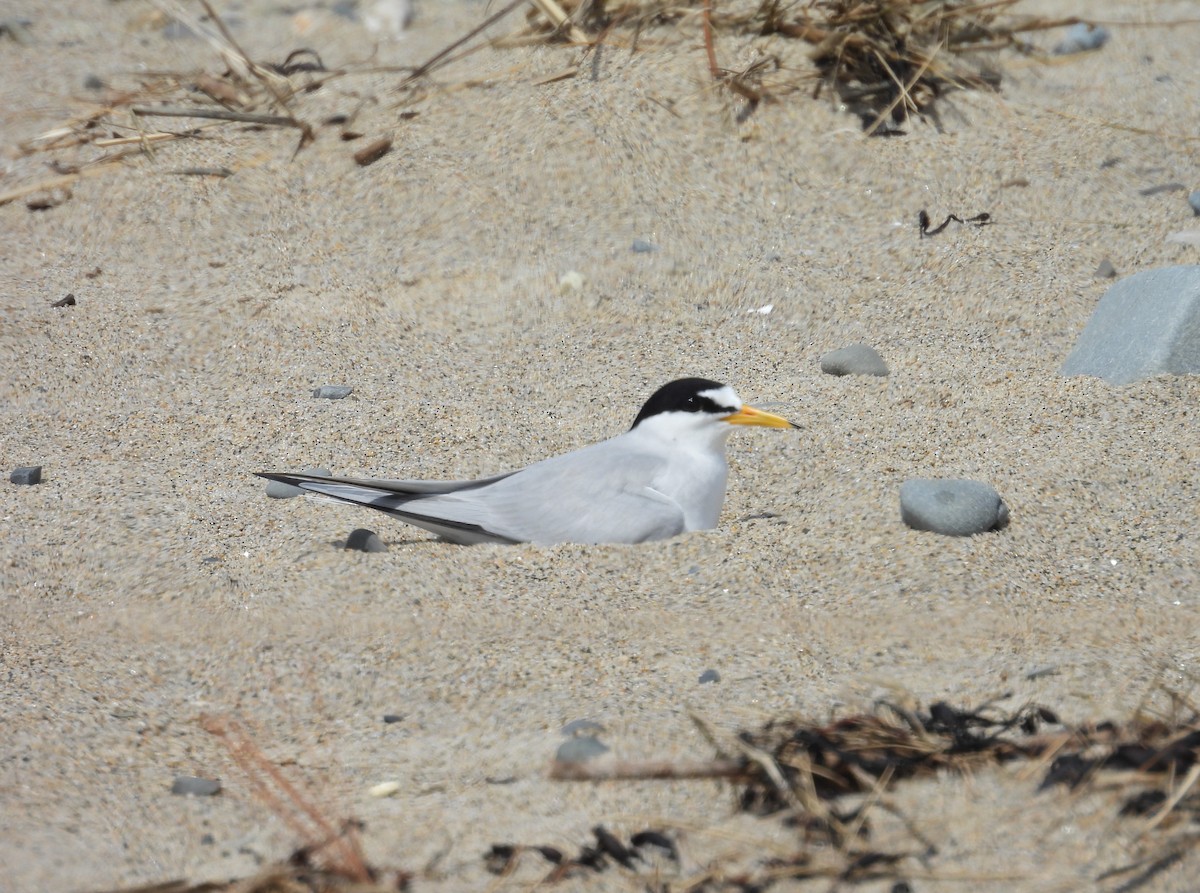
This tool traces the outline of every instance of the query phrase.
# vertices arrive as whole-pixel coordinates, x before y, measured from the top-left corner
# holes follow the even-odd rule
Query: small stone
[[[370,553],[388,552],[388,547],[373,531],[363,528],[357,528],[349,536],[344,547],[347,550],[355,550]]]
[[[582,273],[573,270],[565,273],[560,277],[559,284],[559,289],[560,293],[575,292],[582,292],[586,281]]]
[[[601,756],[609,751],[609,748],[593,736],[581,736],[572,738],[561,745],[556,751],[555,760],[564,763],[583,763]]]
[[[401,787],[400,783],[395,781],[390,781],[377,784],[368,789],[369,796],[376,798],[385,798],[393,796],[398,793]]]
[[[306,491],[299,487],[279,481],[269,481],[266,487],[266,494],[268,498],[279,499],[286,499],[293,498],[303,495]],[[310,468],[302,470],[304,474],[319,475],[329,477],[333,475],[329,469],[320,468]]]
[[[171,788],[171,794],[194,796],[214,796],[220,792],[222,788],[221,781],[186,775],[176,777]]]
[[[605,727],[597,721],[586,719],[578,719],[566,723],[560,730],[561,734],[568,737],[584,734],[593,735],[606,731]]]
[[[1102,47],[1110,38],[1110,33],[1106,28],[1085,23],[1078,23],[1068,29],[1064,38],[1053,49],[1054,55],[1064,55],[1096,50]]]
[[[10,482],[14,484],[23,485],[36,485],[41,482],[42,472],[42,466],[17,467],[10,473]]]
[[[51,304],[51,308],[63,308],[72,306],[76,306],[77,302],[74,293],[70,293],[61,299]]]
[[[85,89],[95,91],[103,90],[107,85],[101,78],[94,74],[90,74],[85,77],[83,84]]]
[[[901,514],[904,523],[913,529],[933,532],[949,536],[968,536],[1002,528],[1008,524],[1009,510],[998,493],[991,485],[977,481],[958,479],[910,479],[902,484],[900,492]]]
[[[1094,276],[1098,278],[1113,278],[1117,276],[1117,271],[1109,259],[1105,258],[1100,263],[1095,271]]]
[[[373,0],[363,5],[362,14],[364,24],[371,33],[389,39],[400,40],[413,18],[412,0]]]
[[[642,239],[634,239],[631,247],[633,252],[638,253],[649,253],[657,250],[657,246],[650,242]]]
[[[189,26],[177,20],[173,19],[162,28],[162,36],[168,40],[193,39],[199,38],[197,33]]]
[[[1194,215],[1200,216],[1200,190],[1189,193],[1188,200],[1189,204],[1193,211]]]
[[[345,398],[353,392],[353,387],[347,386],[324,385],[316,389],[312,392],[314,398],[336,400]]]
[[[1060,376],[1093,375],[1118,386],[1159,374],[1200,374],[1200,265],[1187,265],[1148,270],[1119,280],[1105,292],[1071,352],[1059,370]]]
[[[878,352],[867,344],[859,343],[826,353],[820,360],[820,368],[824,373],[838,376],[851,375],[887,376],[889,372],[888,367]]]
[[[386,714],[381,718],[385,724],[393,724],[401,722],[404,718],[404,714]]]
[[[719,682],[721,677],[718,671],[714,669],[706,669],[699,677],[699,684],[707,684]]]

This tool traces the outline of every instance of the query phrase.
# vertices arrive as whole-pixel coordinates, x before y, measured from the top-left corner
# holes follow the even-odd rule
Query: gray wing
[[[547,545],[557,543],[636,543],[672,537],[685,530],[685,513],[675,501],[653,488],[654,481],[667,467],[664,457],[613,449],[616,439],[542,461],[480,488],[427,497],[404,506],[406,510],[471,524],[509,540]]]
[[[653,482],[667,464],[663,457],[611,449],[615,439],[531,465],[520,471],[472,481],[429,482],[331,477],[297,473],[258,473],[262,476],[343,501],[373,507],[457,543],[636,543],[672,537],[685,530],[684,513],[678,503],[653,489]]]

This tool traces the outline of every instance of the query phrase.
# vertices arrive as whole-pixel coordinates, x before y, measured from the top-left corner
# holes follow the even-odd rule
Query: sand
[[[310,122],[355,112],[363,140],[345,143],[329,125],[296,157],[296,130],[222,127],[79,178],[61,206],[33,213],[20,200],[0,207],[0,451],[5,467],[44,465],[40,486],[1,485],[0,887],[81,892],[164,880],[244,877],[301,842],[249,786],[203,716],[232,716],[333,818],[358,817],[371,861],[415,872],[414,890],[486,889],[482,854],[493,842],[552,844],[574,853],[600,823],[625,835],[649,826],[678,829],[688,875],[795,843],[779,824],[736,816],[728,787],[712,782],[575,785],[546,778],[564,722],[589,717],[620,759],[705,759],[713,753],[688,716],[691,711],[727,734],[785,713],[830,717],[897,693],[969,706],[1003,693],[1052,706],[1068,722],[1128,717],[1157,685],[1194,695],[1200,632],[1199,377],[1163,377],[1122,387],[1055,374],[1108,283],[1093,274],[1106,257],[1122,275],[1200,258],[1166,236],[1196,226],[1184,192],[1139,193],[1172,180],[1196,189],[1197,27],[1117,27],[1103,51],[1051,63],[1005,55],[1001,94],[957,93],[941,106],[943,129],[916,122],[905,138],[864,139],[857,120],[801,91],[737,121],[742,102],[712,87],[698,33],[646,32],[639,52],[606,48],[569,79],[536,83],[580,60],[578,50],[537,46],[483,51],[435,75],[429,95],[399,107],[398,73],[342,79],[296,101]],[[454,547],[364,508],[268,498],[254,471],[321,467],[359,475],[463,477],[504,470],[623,431],[654,387],[682,374],[712,377],[801,425],[800,432],[743,430],[730,442],[731,491],[718,529],[637,547]],[[925,866],[910,860],[912,888],[1022,891],[1094,888],[1101,872],[1139,860],[1149,845],[1102,794],[1036,793],[1038,777],[1012,768],[896,789],[894,799],[939,848]],[[95,106],[105,93],[82,86],[90,73],[121,91],[152,70],[222,72],[206,42],[165,39],[151,5],[133,0],[66,8],[10,0],[3,15],[33,19],[29,46],[1,40],[0,141],[8,150]],[[908,477],[966,477],[993,483],[1012,510],[1006,531],[962,540],[915,532],[900,523],[898,489]],[[304,22],[264,0],[225,7],[251,57],[278,62],[297,46],[314,46],[331,67],[367,58],[372,46],[361,26],[331,14]],[[378,64],[414,65],[484,18],[482,3],[424,3],[406,39],[379,47]],[[876,346],[892,370],[887,379],[821,375],[821,354],[862,340]],[[719,35],[721,64],[740,68],[764,50],[803,72],[806,48],[776,39]],[[1200,20],[1197,2],[1093,3],[1085,11],[1107,21]],[[6,155],[0,192],[53,176],[47,161],[95,158],[91,148]],[[991,214],[995,223],[918,238],[919,213]],[[1196,849],[1143,889],[1194,890]],[[178,774],[223,779],[218,798],[172,796]],[[387,554],[345,553],[338,544],[363,525],[390,544]],[[392,133],[394,151],[365,168],[350,157],[367,140]],[[641,882],[613,868],[587,883],[625,891]],[[344,401],[312,399],[323,384],[354,386]],[[1027,10],[1071,15],[1075,4],[1029,1]],[[226,179],[171,173],[225,165]],[[566,272],[583,273],[583,291],[559,291]],[[400,784],[390,799],[367,794],[386,780]]]

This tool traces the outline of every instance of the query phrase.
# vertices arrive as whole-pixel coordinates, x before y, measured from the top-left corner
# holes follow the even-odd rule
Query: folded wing
[[[591,447],[531,465],[521,471],[468,481],[414,481],[336,477],[297,473],[259,473],[263,477],[346,502],[372,507],[456,543],[635,543],[672,537],[685,530],[682,507],[653,488],[654,481],[665,465],[663,458],[647,455],[623,455]]]

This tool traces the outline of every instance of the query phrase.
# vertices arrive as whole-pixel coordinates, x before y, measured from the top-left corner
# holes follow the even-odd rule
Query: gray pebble
[[[632,250],[636,253],[648,253],[657,250],[657,246],[650,242],[642,239],[634,239],[632,243]]]
[[[699,684],[705,684],[720,682],[721,677],[718,671],[710,668],[705,670],[699,677]]]
[[[1099,264],[1094,274],[1098,278],[1113,278],[1117,276],[1117,271],[1109,259],[1105,258]]]
[[[609,748],[593,736],[581,736],[572,738],[560,745],[556,752],[555,760],[564,763],[582,763],[598,757],[608,752]]]
[[[820,366],[823,373],[839,376],[856,375],[888,376],[889,372],[888,367],[878,352],[872,347],[863,343],[858,343],[828,353],[821,357]]]
[[[1196,216],[1200,216],[1200,190],[1189,193],[1188,200],[1189,204]]]
[[[1008,509],[996,490],[987,483],[960,479],[910,479],[902,484],[900,492],[901,514],[904,523],[916,530],[924,530],[950,536],[967,536],[1005,527],[1009,519]]]
[[[1053,53],[1057,55],[1064,55],[1100,49],[1110,38],[1110,33],[1106,28],[1085,23],[1078,23],[1068,29],[1064,38],[1053,48]]]
[[[288,499],[303,495],[306,491],[298,487],[278,481],[269,481],[266,487],[266,496],[275,499]],[[307,468],[302,471],[306,474],[332,476],[332,472],[328,469],[320,468]]]
[[[605,727],[597,721],[585,718],[571,721],[565,724],[560,730],[561,734],[568,737],[586,734],[587,735],[594,735],[606,731]]]
[[[382,717],[384,724],[393,724],[401,722],[404,718],[404,714],[386,714]]]
[[[1060,376],[1092,375],[1117,385],[1160,374],[1200,374],[1200,264],[1148,270],[1125,278],[1112,285],[1102,297],[1070,354],[1059,370]]]
[[[338,400],[348,396],[354,391],[353,387],[347,386],[340,386],[326,385],[315,389],[312,393],[314,398]]]
[[[203,796],[213,796],[219,793],[222,788],[220,781],[198,777],[185,775],[176,777],[171,788],[171,793],[178,795]]]
[[[23,485],[35,485],[40,483],[42,474],[42,466],[17,467],[10,473],[10,482],[14,484]]]
[[[350,534],[345,544],[344,548],[348,550],[355,550],[370,553],[388,552],[388,547],[373,531],[363,528],[357,528]]]
[[[94,74],[88,74],[84,80],[83,85],[85,89],[96,91],[104,89],[107,85],[101,78]]]

